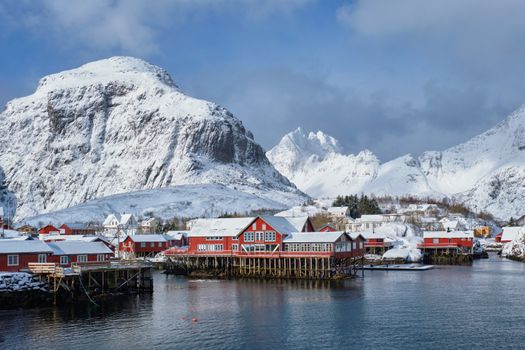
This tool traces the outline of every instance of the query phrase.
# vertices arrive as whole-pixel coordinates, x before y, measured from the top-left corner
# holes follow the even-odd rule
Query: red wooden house
[[[52,262],[64,267],[71,267],[72,263],[108,262],[113,255],[113,252],[102,242],[70,241],[56,241],[58,242],[48,243],[48,246],[52,249],[53,253],[48,262]]]
[[[97,232],[94,228],[90,228],[85,225],[86,224],[79,223],[66,223],[60,226],[60,230],[66,235],[93,235]]]
[[[365,237],[365,249],[367,253],[372,254],[383,254],[394,246],[394,242],[388,238],[385,234],[377,232],[365,232],[361,234]]]
[[[2,239],[0,242],[0,271],[4,271],[15,272],[23,269],[27,269],[29,263],[37,262],[44,263],[48,262],[48,260],[53,252],[49,246],[43,242],[38,240],[18,240]]]
[[[167,235],[155,234],[138,234],[127,236],[120,244],[119,250],[124,256],[145,257],[151,257],[176,245],[177,240]]]
[[[425,231],[423,235],[423,243],[417,247],[427,252],[436,254],[441,253],[457,253],[461,252],[466,253],[472,253],[474,234],[470,231],[465,232],[461,231]]]
[[[61,230],[52,225],[46,225],[38,230],[38,233],[41,234],[59,234]]]

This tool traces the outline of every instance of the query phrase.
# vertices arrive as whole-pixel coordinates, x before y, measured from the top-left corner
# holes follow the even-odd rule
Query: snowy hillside
[[[277,198],[275,192],[268,192],[262,197],[216,184],[204,184],[202,185],[183,185],[152,190],[147,190],[114,195],[97,199],[65,209],[24,219],[23,222],[38,227],[49,223],[59,225],[65,222],[101,222],[109,213],[132,213],[138,217],[153,215],[158,218],[169,219],[176,217],[186,218],[201,217],[216,217],[226,213],[238,213],[242,214],[263,208],[268,209],[282,209],[287,207],[281,203],[291,200],[288,198]]]
[[[0,116],[0,134],[10,136],[0,139],[0,168],[4,170],[7,189],[17,197],[17,219],[66,208],[98,198],[116,194],[186,184],[223,184],[234,190],[254,194],[270,192],[290,205],[300,203],[306,198],[289,181],[275,170],[250,132],[227,110],[213,103],[186,96],[179,89],[165,70],[138,59],[127,57],[115,57],[90,63],[78,68],[42,78],[34,94],[10,101]]]
[[[284,136],[280,143],[268,152],[267,156],[277,169],[286,176],[302,190],[313,196],[334,196],[339,194],[366,193],[397,195],[407,194],[425,196],[441,197],[445,196],[454,197],[464,202],[477,211],[485,210],[500,218],[519,217],[525,214],[524,204],[525,192],[525,108],[521,108],[490,130],[473,138],[467,142],[440,152],[426,152],[416,158],[409,154],[382,164],[374,154],[367,150],[355,155],[346,155],[341,153],[339,148],[320,147],[325,139],[337,145],[337,141],[321,132],[306,135],[299,129]]]

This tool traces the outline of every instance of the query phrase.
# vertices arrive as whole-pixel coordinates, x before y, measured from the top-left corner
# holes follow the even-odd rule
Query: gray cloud
[[[284,67],[270,69],[241,73],[237,71],[226,72],[228,79],[219,78],[207,71],[204,75],[214,84],[185,84],[192,94],[216,101],[227,107],[253,131],[257,139],[268,149],[275,145],[283,135],[299,126],[308,131],[321,130],[339,139],[346,151],[354,153],[366,148],[376,153],[385,161],[406,153],[418,154],[428,150],[440,150],[464,141],[491,127],[517,106],[505,106],[487,97],[487,92],[479,88],[452,88],[432,83],[426,85],[423,95],[423,103],[417,106],[410,103],[392,104],[381,90],[366,96],[354,89],[344,89],[330,83],[327,76],[300,72]],[[195,81],[207,81],[203,78]]]

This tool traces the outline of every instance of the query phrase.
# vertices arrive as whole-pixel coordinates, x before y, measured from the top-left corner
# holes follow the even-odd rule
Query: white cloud
[[[22,27],[42,36],[51,36],[62,45],[68,45],[76,48],[91,49],[98,53],[105,50],[117,50],[129,54],[146,55],[158,52],[157,39],[167,27],[211,13],[235,11],[239,13],[239,20],[255,20],[268,17],[278,13],[288,15],[308,4],[311,0],[158,0],[152,1],[128,0],[44,0],[38,3],[26,0],[19,0],[0,5],[0,27]]]

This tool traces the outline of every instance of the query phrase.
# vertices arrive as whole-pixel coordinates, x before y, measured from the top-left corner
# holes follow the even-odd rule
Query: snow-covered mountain
[[[142,190],[189,184],[222,184],[232,189],[261,197],[272,196],[288,204],[299,203],[307,197],[273,168],[250,131],[226,109],[210,102],[190,97],[182,93],[165,70],[139,59],[127,57],[115,57],[93,62],[75,69],[47,76],[41,79],[36,90],[32,95],[10,101],[0,116],[0,166],[5,174],[6,189],[17,198],[17,219],[66,208],[105,196]]]
[[[268,152],[267,156],[277,169],[286,176],[302,190],[313,196],[332,196],[351,193],[367,193],[397,195],[409,194],[414,195],[440,197],[448,196],[462,200],[476,211],[486,210],[499,218],[520,217],[525,213],[525,107],[522,107],[493,128],[477,136],[466,142],[443,151],[426,152],[416,158],[409,154],[382,164],[375,155],[367,150],[355,155],[343,155],[339,148],[325,147],[326,139],[331,144],[338,145],[337,141],[321,132],[306,134],[298,129],[284,136],[280,143]]]

